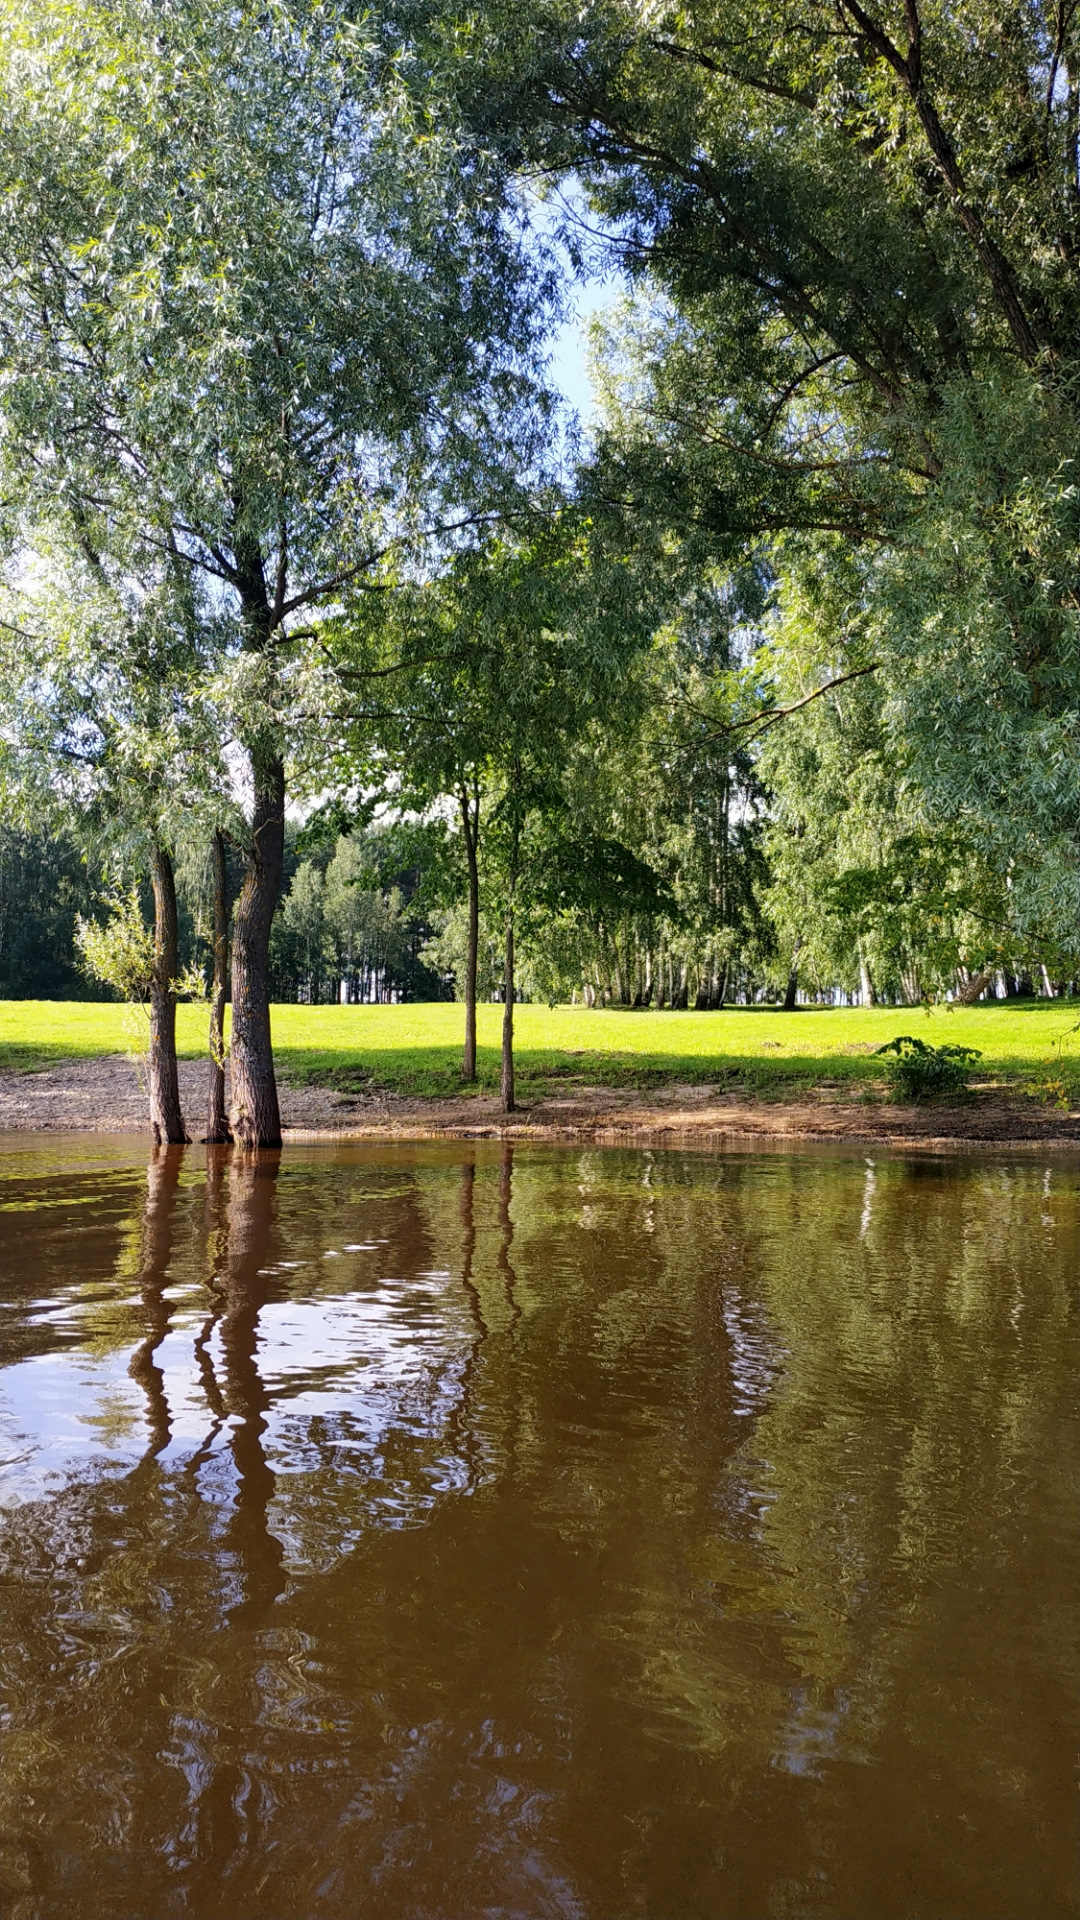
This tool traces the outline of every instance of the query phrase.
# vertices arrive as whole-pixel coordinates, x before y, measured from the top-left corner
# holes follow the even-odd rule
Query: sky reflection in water
[[[146,1156],[118,1141],[21,1139],[0,1152],[0,1257],[5,1277],[0,1415],[6,1620],[5,1910],[17,1920],[94,1916],[584,1916],[769,1920],[775,1915],[1061,1920],[1079,1911],[1073,1874],[1076,1278],[1080,1269],[1080,1186],[1074,1168],[1019,1162],[346,1145],[249,1160],[195,1150]]]

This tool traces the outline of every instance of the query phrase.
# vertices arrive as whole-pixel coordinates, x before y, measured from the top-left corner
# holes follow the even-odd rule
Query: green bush
[[[875,1050],[877,1055],[893,1054],[890,1077],[898,1097],[915,1101],[944,1094],[966,1091],[971,1063],[981,1057],[981,1051],[970,1047],[951,1045],[934,1047],[913,1036],[902,1034]]]

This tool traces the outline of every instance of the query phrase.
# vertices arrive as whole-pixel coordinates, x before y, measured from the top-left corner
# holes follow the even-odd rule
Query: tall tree
[[[475,512],[490,496],[512,437],[516,460],[529,459],[532,387],[521,371],[530,346],[530,301],[544,281],[525,253],[500,171],[443,113],[433,74],[389,13],[356,23],[348,6],[219,7],[188,0],[163,11],[148,0],[69,6],[38,0],[2,9],[0,168],[4,197],[4,454],[21,487],[17,551],[32,549],[39,521],[62,512],[98,553],[141,545],[187,568],[222,637],[218,696],[223,728],[243,749],[250,823],[233,939],[232,1130],[248,1146],[281,1140],[269,1025],[267,947],[281,877],[287,764],[306,659],[324,609],[339,608],[371,582],[388,547]]]
[[[619,552],[610,550],[579,506],[553,495],[423,583],[404,585],[393,598],[336,629],[336,668],[343,687],[340,780],[345,784],[381,771],[398,803],[425,807],[447,797],[461,816],[467,900],[465,1079],[475,1078],[475,1021],[482,817],[490,865],[499,871],[504,954],[503,1100],[508,1112],[513,1106],[514,947],[529,818],[565,809],[562,775],[573,743],[636,698],[634,664],[649,642],[656,608]]]
[[[18,615],[0,625],[0,660],[6,669],[6,714],[23,806],[64,821],[99,848],[99,856],[150,879],[154,908],[153,953],[148,975],[150,1122],[156,1142],[179,1145],[188,1139],[180,1106],[175,1039],[179,923],[172,857],[182,823],[225,804],[225,774],[212,713],[200,692],[210,649],[192,600],[190,573],[171,555],[144,551],[139,557],[99,551],[87,527],[75,542],[65,513],[37,523],[38,542],[32,578],[2,595],[2,612]]]
[[[1080,386],[1080,9],[1070,0],[850,0],[637,5],[607,0],[585,9],[557,0],[529,13],[489,0],[472,70],[471,110],[534,164],[573,175],[638,292],[637,316],[614,341],[622,366],[598,455],[604,497],[720,560],[784,531],[858,561],[858,581],[840,624],[823,634],[809,690],[852,668],[879,661],[891,727],[932,816],[988,839],[1011,861],[1018,909],[1080,942],[1080,761],[1075,744],[1075,687],[1080,658],[1080,555],[1073,480]]]

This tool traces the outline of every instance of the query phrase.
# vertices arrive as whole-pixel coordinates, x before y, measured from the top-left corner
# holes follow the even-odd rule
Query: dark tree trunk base
[[[207,1129],[203,1137],[204,1144],[229,1144],[233,1138],[227,1115],[225,1096],[225,1071],[224,1016],[228,970],[228,897],[227,868],[224,837],[220,829],[215,829],[212,841],[213,895],[213,976],[211,992],[209,1045],[210,1057],[208,1084]]]
[[[271,927],[278,900],[283,865],[285,781],[281,757],[253,752],[254,804],[247,870],[236,908],[232,961],[231,1124],[235,1140],[246,1148],[281,1147],[281,1126],[270,1031],[268,951]]]
[[[513,906],[507,912],[504,987],[504,1011],[502,1029],[501,1081],[501,1110],[509,1114],[515,1111],[513,1039],[514,975],[515,970]]]
[[[189,1140],[180,1104],[175,1041],[175,1026],[178,931],[175,883],[170,857],[164,849],[156,846],[151,853],[151,873],[155,914],[154,959],[150,993],[150,1038],[149,1061],[150,1127],[155,1146],[187,1144]]]
[[[479,792],[475,788],[471,797],[464,783],[459,793],[468,867],[468,935],[465,989],[465,1029],[462,1076],[465,1083],[474,1083],[477,1078],[476,1049],[476,1011],[479,905],[478,858],[479,814],[480,805]]]

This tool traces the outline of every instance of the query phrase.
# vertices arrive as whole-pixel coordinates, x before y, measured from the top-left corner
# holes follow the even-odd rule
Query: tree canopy
[[[287,876],[287,796],[360,846],[376,804],[426,833],[407,977],[435,931],[474,1004],[481,928],[516,915],[518,979],[531,991],[684,1006],[787,990],[919,996],[1014,981],[1069,982],[1080,958],[1080,524],[1074,453],[1080,412],[1080,8],[1070,0],[845,0],[637,7],[626,0],[394,4],[212,8],[203,0],[34,0],[3,9],[0,104],[4,716],[0,752],[11,833],[58,819],[84,840],[109,820],[135,878],[199,834],[233,839],[233,1126],[252,1143],[278,1137],[268,1014],[271,979],[375,982],[403,966],[400,877],[344,878],[350,852],[298,867],[272,960],[271,930]],[[592,329],[598,415],[582,439],[566,438],[543,358],[567,296],[565,265],[619,267],[625,287]]]

